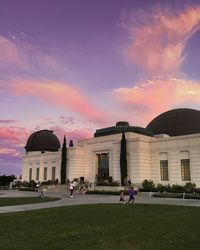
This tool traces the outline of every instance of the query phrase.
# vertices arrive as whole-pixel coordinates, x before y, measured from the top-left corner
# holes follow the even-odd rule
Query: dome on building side
[[[170,110],[161,114],[155,118],[148,124],[146,128],[150,130],[155,134],[167,134],[171,136],[187,135],[188,134],[200,133],[200,111],[198,110],[191,109],[185,108],[178,108],[180,109],[176,109]]]
[[[53,151],[58,151],[60,147],[60,143],[59,140],[55,134],[53,134],[53,131],[47,130],[41,130],[36,132],[35,132],[29,136],[25,148],[27,152],[34,151],[50,151],[55,152]]]
[[[129,123],[126,121],[120,121],[116,123],[116,126],[129,126]]]

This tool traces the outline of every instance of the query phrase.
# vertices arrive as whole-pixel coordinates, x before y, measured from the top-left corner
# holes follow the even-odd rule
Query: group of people
[[[67,186],[66,188],[69,192],[70,197],[73,198],[74,196],[74,192],[76,192],[80,194],[86,194],[86,193],[88,189],[84,182],[80,183],[79,183],[75,180],[70,182],[70,180],[67,180]],[[121,191],[120,195],[119,202],[123,204],[127,204],[134,203],[135,201],[135,196],[137,193],[137,192],[132,185],[131,187],[131,182],[132,181],[128,180],[128,191],[129,199],[126,203],[125,200],[125,192],[123,191]],[[38,182],[36,186],[36,190],[39,194],[40,199],[41,198],[45,198],[45,194],[44,191],[45,191],[41,186],[39,182]]]
[[[70,194],[70,196],[72,199],[75,191],[76,193],[76,191],[80,194],[85,194],[87,191],[88,190],[87,187],[84,182],[83,182],[79,184],[75,181],[76,180],[70,182],[68,179],[67,184],[67,185],[66,189],[69,190]]]
[[[126,204],[134,203],[135,201],[135,196],[137,193],[136,189],[135,191],[133,186],[132,185],[131,188],[130,186],[128,190],[129,200],[128,199],[127,203],[125,201],[124,194],[125,196],[124,191],[121,191],[120,196],[119,202],[123,204]]]

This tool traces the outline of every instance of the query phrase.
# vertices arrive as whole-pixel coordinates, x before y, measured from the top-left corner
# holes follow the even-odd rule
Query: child
[[[124,202],[124,191],[121,191],[120,196],[119,202],[124,204],[125,200]]]

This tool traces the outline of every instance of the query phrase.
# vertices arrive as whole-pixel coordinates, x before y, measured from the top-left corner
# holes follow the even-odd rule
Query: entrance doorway
[[[102,182],[106,180],[109,180],[109,153],[100,153],[102,154],[97,154],[98,162],[98,167],[97,180],[98,182]]]

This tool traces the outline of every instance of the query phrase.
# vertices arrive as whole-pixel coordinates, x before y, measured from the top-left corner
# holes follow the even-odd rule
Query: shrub
[[[171,192],[176,193],[183,193],[184,191],[184,187],[182,185],[174,184],[173,184],[171,188]]]
[[[29,187],[36,187],[37,183],[33,180],[32,179],[29,183]]]
[[[119,186],[119,183],[117,182],[99,182],[95,184],[98,186]]]
[[[195,193],[200,193],[200,188],[196,188],[196,184],[194,183],[188,182],[184,184],[186,185],[173,184],[171,187],[170,184],[168,184],[164,185],[159,183],[156,188],[155,185],[152,180],[147,180],[145,179],[142,184],[142,189],[141,187],[140,191],[157,191],[161,192],[176,193],[192,193],[197,192]]]
[[[19,187],[19,189],[17,190],[22,191],[35,191],[35,187]]]
[[[193,193],[196,189],[196,184],[195,183],[187,182],[184,186],[184,192],[189,193]]]
[[[86,194],[95,194],[110,195],[119,195],[120,194],[122,190],[120,191],[102,191],[96,190],[90,191],[88,190]],[[127,196],[128,192],[127,190],[123,190],[125,196],[126,194]]]
[[[166,184],[165,187],[165,191],[168,192],[172,192],[172,186],[171,188],[170,184]]]
[[[195,192],[199,194],[200,194],[200,188],[196,188]]]
[[[155,185],[153,181],[151,180],[147,180],[145,179],[142,184],[142,189],[145,191],[155,191]]]
[[[57,182],[56,181],[48,180],[46,181],[44,181],[40,184],[43,185],[53,185]]]
[[[157,194],[153,194],[153,197],[166,198],[183,198],[183,194],[171,194],[167,193],[169,194],[159,193],[155,193]]]
[[[157,187],[157,191],[162,192],[166,191],[166,186],[161,184],[158,184]]]
[[[185,199],[200,199],[200,194],[185,194]]]
[[[36,187],[36,183],[37,184],[34,180],[29,181],[31,182],[24,181],[22,182],[22,186],[25,187]]]
[[[12,189],[17,189],[21,187],[22,185],[22,181],[18,180],[17,183],[16,181],[12,187]]]

